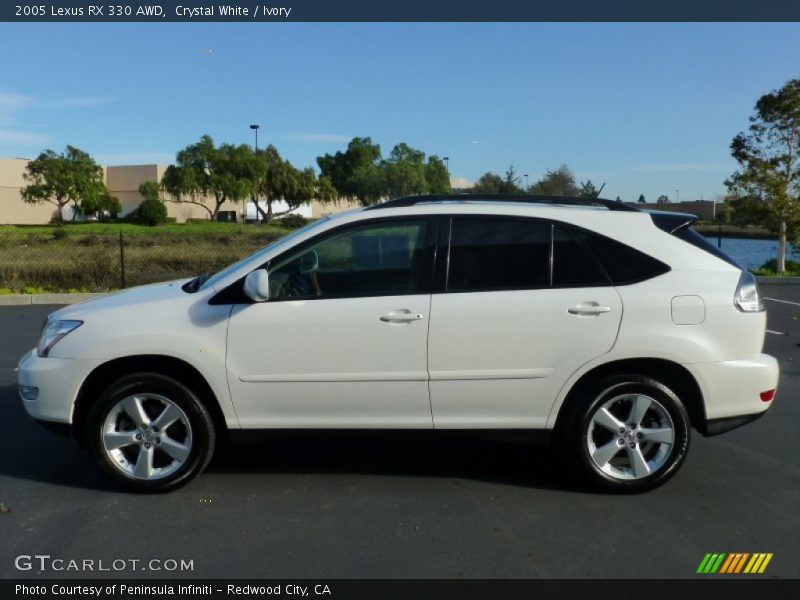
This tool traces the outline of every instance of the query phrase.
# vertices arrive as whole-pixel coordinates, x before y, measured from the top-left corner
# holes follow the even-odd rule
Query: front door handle
[[[381,321],[391,323],[407,323],[423,319],[424,315],[420,313],[414,313],[408,309],[395,309],[386,314],[382,315],[379,317]]]
[[[611,312],[612,308],[609,306],[602,306],[595,302],[586,302],[568,309],[569,314],[581,316],[595,316],[604,313]]]

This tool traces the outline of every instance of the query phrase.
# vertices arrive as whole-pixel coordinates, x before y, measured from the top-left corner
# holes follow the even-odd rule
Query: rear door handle
[[[609,306],[602,306],[595,302],[586,302],[588,303],[583,303],[568,309],[569,314],[581,316],[595,316],[604,313],[611,312],[612,308]]]
[[[381,321],[391,323],[407,323],[423,319],[424,315],[420,313],[414,313],[408,309],[398,309],[390,311],[390,312],[379,317]]]

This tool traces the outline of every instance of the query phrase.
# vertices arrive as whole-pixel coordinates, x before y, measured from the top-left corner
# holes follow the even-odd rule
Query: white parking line
[[[770,334],[779,335],[788,335],[787,333],[778,331],[771,330],[767,329],[766,332]]]
[[[766,300],[768,300],[791,305],[800,306],[800,303],[798,302],[789,301],[778,299],[773,298],[765,297]]]

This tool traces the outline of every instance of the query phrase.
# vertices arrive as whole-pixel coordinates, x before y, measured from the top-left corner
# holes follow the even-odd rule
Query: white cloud
[[[0,144],[15,146],[40,146],[47,143],[49,137],[41,133],[12,129],[0,129]]]
[[[31,97],[20,94],[4,92],[0,91],[0,126],[7,126],[15,123],[15,113],[32,104],[33,100]]]
[[[280,135],[281,139],[294,142],[305,143],[341,143],[348,142],[352,139],[351,136],[338,134],[320,133],[291,132]]]

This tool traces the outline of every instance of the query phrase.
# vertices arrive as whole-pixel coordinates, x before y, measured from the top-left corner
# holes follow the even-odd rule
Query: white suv
[[[777,360],[762,353],[767,316],[754,277],[692,230],[693,215],[639,211],[619,203],[594,199],[456,195],[411,197],[323,218],[212,276],[135,288],[58,310],[47,318],[38,346],[19,362],[19,391],[29,415],[53,429],[66,430],[88,446],[105,473],[135,491],[162,491],[177,487],[197,475],[210,461],[218,435],[257,429],[414,429],[527,430],[531,439],[547,438],[560,445],[589,482],[611,491],[640,491],[656,487],[674,474],[686,456],[692,427],[706,436],[722,432],[761,416],[773,400],[779,377]]]

